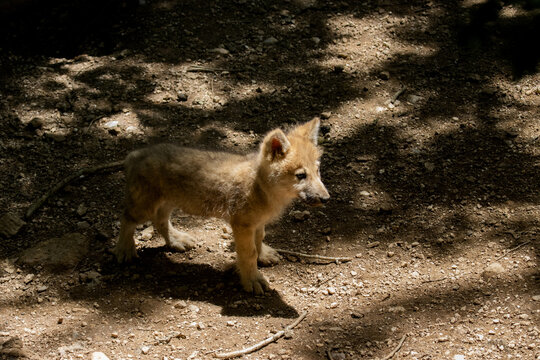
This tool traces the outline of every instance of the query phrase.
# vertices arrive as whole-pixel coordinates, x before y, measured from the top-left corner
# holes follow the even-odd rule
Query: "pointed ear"
[[[267,158],[271,160],[284,157],[288,151],[290,147],[290,143],[287,137],[284,132],[280,129],[276,129],[266,135],[263,141],[262,146],[262,150]]]
[[[315,145],[319,144],[318,143],[318,139],[320,124],[320,120],[317,116],[310,121],[306,123],[295,128],[295,129],[292,131],[301,136],[306,137]]]

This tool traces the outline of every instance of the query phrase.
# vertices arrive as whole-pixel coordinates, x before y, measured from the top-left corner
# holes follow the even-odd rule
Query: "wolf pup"
[[[321,181],[319,167],[321,153],[317,146],[320,119],[316,118],[311,121],[296,127],[286,133],[280,129],[276,129],[267,134],[261,144],[258,153],[243,156],[220,152],[205,151],[162,144],[131,152],[124,161],[127,185],[126,206],[122,216],[119,240],[114,251],[119,262],[129,261],[137,255],[133,235],[137,225],[151,220],[165,240],[167,247],[183,252],[195,246],[194,238],[173,228],[170,222],[170,213],[177,208],[188,214],[224,218],[232,227],[237,255],[237,267],[243,287],[246,291],[261,294],[270,288],[267,281],[257,268],[257,262],[262,265],[273,265],[279,261],[278,253],[263,242],[265,225],[278,217],[293,200],[299,197],[311,205],[320,205],[329,199],[329,193]]]

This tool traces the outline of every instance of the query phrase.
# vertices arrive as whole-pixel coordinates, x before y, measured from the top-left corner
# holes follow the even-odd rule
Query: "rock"
[[[31,274],[27,274],[23,280],[24,283],[27,284],[28,284],[33,281],[33,280],[35,276],[34,274],[30,273]]]
[[[28,354],[23,350],[23,344],[22,340],[18,337],[10,337],[7,339],[0,339],[0,359],[8,359],[27,358]]]
[[[154,232],[154,227],[152,226],[148,226],[148,227],[141,231],[141,239],[147,241],[151,240],[152,237]]]
[[[183,309],[187,307],[187,303],[183,300],[180,300],[174,304],[173,307],[179,309]]]
[[[376,247],[380,245],[380,242],[378,241],[373,241],[375,242],[371,242],[367,244],[368,249],[369,248],[373,248]]]
[[[147,354],[149,353],[150,349],[150,347],[148,346],[142,346],[141,349],[141,353],[146,355]]]
[[[52,238],[37,244],[23,252],[19,260],[23,264],[31,266],[36,266],[40,265],[44,267],[57,270],[73,268],[85,257],[88,252],[89,240],[83,235],[79,233],[69,233],[59,238]]]
[[[222,47],[217,47],[219,48],[215,48],[208,51],[215,53],[222,55],[225,55],[229,54],[229,51],[226,49]]]
[[[44,125],[45,124],[44,120],[38,117],[34,117],[30,122],[29,125],[34,129],[41,129]]]
[[[44,285],[39,285],[36,289],[38,293],[45,292],[47,289],[48,291],[48,286]]]
[[[100,352],[93,352],[91,355],[91,360],[109,360],[109,359],[104,353]]]
[[[435,164],[434,164],[430,162],[425,162],[424,164],[424,168],[425,167],[427,171],[432,172],[435,168]]]
[[[318,45],[320,43],[321,39],[318,37],[312,37],[311,40],[315,45]]]
[[[277,43],[279,41],[274,37],[270,37],[266,39],[263,42],[263,44],[268,45],[273,45]]]
[[[188,100],[188,95],[182,92],[178,92],[177,97],[177,101],[184,102]]]
[[[359,195],[362,196],[369,196],[371,195],[370,192],[366,191],[367,190],[363,190],[359,192]]]
[[[81,221],[77,222],[77,227],[82,230],[85,230],[90,228],[90,224],[86,221]]]
[[[311,214],[308,210],[303,211],[293,210],[295,211],[291,211],[290,215],[297,221],[303,221],[309,218]]]
[[[8,238],[18,233],[18,232],[26,223],[16,215],[9,213],[5,213],[0,219],[0,234],[4,237]]]
[[[487,267],[485,269],[482,273],[482,277],[486,278],[493,277],[494,277],[505,272],[504,268],[500,263],[496,262],[491,264]]]
[[[532,295],[532,300],[535,301],[540,301],[540,295],[534,295],[533,297]]]
[[[338,360],[345,360],[346,358],[346,354],[342,352],[334,351],[329,351],[329,353],[331,357],[331,359]]]
[[[119,123],[119,122],[115,120],[113,121],[109,121],[103,125],[107,129],[113,129],[117,127],[118,127]]]
[[[409,103],[414,104],[415,104],[422,100],[424,98],[422,97],[417,95],[409,94],[406,99]]]
[[[86,206],[84,204],[80,204],[77,209],[77,214],[80,216],[82,216],[86,214],[87,210]]]
[[[387,71],[383,71],[379,73],[379,75],[380,79],[385,80],[389,80],[390,78],[390,73]]]
[[[332,113],[329,111],[325,111],[320,114],[321,119],[329,119],[331,117]]]

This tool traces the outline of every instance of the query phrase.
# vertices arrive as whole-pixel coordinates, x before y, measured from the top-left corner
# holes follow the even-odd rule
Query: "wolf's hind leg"
[[[128,262],[137,257],[135,242],[133,237],[135,229],[137,224],[127,213],[127,211],[125,211],[121,219],[121,226],[120,230],[119,239],[114,250],[113,251],[119,263]]]
[[[167,246],[177,251],[183,252],[193,248],[196,246],[195,239],[187,233],[181,232],[175,229],[170,222],[170,215],[172,211],[172,208],[163,206],[158,209],[154,223],[158,231],[164,238]]]

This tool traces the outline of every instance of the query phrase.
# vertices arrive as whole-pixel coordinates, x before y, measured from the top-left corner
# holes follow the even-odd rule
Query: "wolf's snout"
[[[322,204],[327,203],[330,198],[330,196],[326,196],[328,197],[322,197],[319,199]]]

